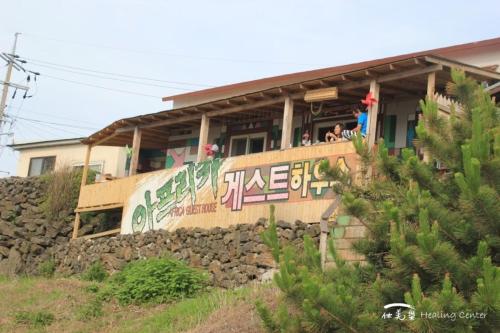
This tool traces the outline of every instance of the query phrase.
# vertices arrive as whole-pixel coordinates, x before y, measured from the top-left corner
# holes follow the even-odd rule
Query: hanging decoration
[[[371,108],[372,105],[376,103],[377,103],[377,99],[374,98],[372,92],[368,92],[365,98],[366,99],[361,100],[362,104],[366,105],[367,108]]]
[[[217,144],[205,144],[203,148],[205,153],[208,158],[214,158],[215,154],[219,151],[219,148]]]
[[[310,111],[311,109],[311,113],[313,116],[317,116],[321,114],[323,107],[323,102],[321,102],[318,108],[319,109],[314,110],[314,107],[313,102],[311,102],[311,106]]]

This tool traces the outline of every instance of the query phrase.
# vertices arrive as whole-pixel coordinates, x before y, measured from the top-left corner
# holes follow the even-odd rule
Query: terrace
[[[480,81],[492,86],[500,80],[500,74],[432,55],[423,55],[389,61],[343,67],[329,74],[285,84],[265,85],[244,93],[198,103],[188,103],[170,110],[119,120],[81,141],[88,146],[73,236],[76,238],[80,224],[80,213],[121,208],[123,212],[121,228],[107,231],[98,235],[142,231],[146,228],[159,228],[227,226],[236,223],[252,223],[260,217],[267,215],[267,206],[258,203],[275,201],[282,209],[281,219],[300,219],[306,222],[318,221],[332,196],[322,189],[314,188],[321,181],[317,173],[316,162],[327,157],[333,163],[342,163],[354,175],[357,171],[357,159],[351,142],[324,143],[324,134],[336,123],[341,123],[348,129],[356,127],[356,121],[351,112],[369,91],[377,101],[368,110],[367,142],[371,148],[382,137],[395,155],[400,149],[412,145],[412,134],[418,120],[415,115],[419,100],[428,96],[443,104],[439,107],[446,113],[453,100],[446,97],[445,86],[450,80],[450,69],[458,68]],[[87,185],[85,181],[93,146],[132,146],[128,177]],[[218,159],[217,173],[226,173],[221,177],[217,174],[214,198],[204,201],[195,195],[200,191],[208,191],[198,179],[198,171],[205,166],[212,172]],[[161,200],[162,189],[172,179],[184,179],[180,174],[193,178],[191,196],[176,182],[169,192],[175,193],[175,205],[168,205]],[[186,208],[192,212],[197,202],[211,202],[219,208],[205,219],[186,213]],[[302,182],[310,176],[308,188],[298,195],[292,183],[299,165],[304,167]],[[233,186],[240,175],[242,183],[255,180],[261,191],[248,188],[233,192]],[[139,204],[144,193],[136,195],[138,189],[156,193],[157,202]],[[204,146],[216,143],[219,149],[215,160],[208,159]],[[302,134],[307,130],[311,135],[312,146],[302,146]],[[285,188],[279,184],[286,175],[288,197],[284,198]],[[168,216],[168,225],[160,218],[153,219],[153,214]],[[159,206],[169,206],[169,211],[160,212]],[[265,174],[260,183],[256,175],[261,176],[261,168]],[[217,199],[217,190],[225,196]],[[278,170],[283,164],[289,167]],[[150,183],[158,184],[152,189]],[[246,202],[249,207],[242,210]]]

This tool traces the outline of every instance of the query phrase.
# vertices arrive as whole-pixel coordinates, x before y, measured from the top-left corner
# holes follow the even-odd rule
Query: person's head
[[[333,131],[335,135],[339,136],[342,132],[343,128],[343,124],[341,123],[337,123],[336,125],[335,123],[334,129]]]
[[[358,108],[357,108],[352,111],[352,112],[355,118],[358,118],[361,113],[361,110]]]

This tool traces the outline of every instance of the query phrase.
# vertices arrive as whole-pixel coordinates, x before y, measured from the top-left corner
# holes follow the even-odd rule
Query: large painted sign
[[[309,147],[223,159],[215,159],[146,175],[138,181],[125,206],[122,223],[122,233],[144,232],[153,229],[165,229],[170,230],[180,227],[204,227],[225,226],[237,223],[252,223],[268,215],[268,204],[273,203],[277,206],[278,218],[317,222],[333,197],[333,182],[322,179],[318,169],[321,160],[326,159],[338,165],[346,171],[352,172],[357,163],[353,149],[341,149],[336,153],[335,145],[329,145],[331,149],[316,149]],[[278,209],[282,206],[287,209]]]

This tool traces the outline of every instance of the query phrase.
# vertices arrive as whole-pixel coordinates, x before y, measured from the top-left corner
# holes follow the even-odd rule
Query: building
[[[17,176],[23,177],[32,176],[37,176],[55,170],[64,166],[68,166],[78,168],[83,168],[86,147],[81,142],[82,138],[66,139],[20,143],[12,144],[8,146],[19,152],[19,157],[17,165]],[[92,160],[89,159],[88,168],[94,170],[100,175],[108,175],[112,177],[124,177],[126,174],[126,164],[127,156],[125,147],[103,146],[97,146],[93,152]]]
[[[122,227],[103,234],[128,233],[163,228],[171,230],[180,227],[222,227],[238,223],[251,223],[268,214],[268,203],[275,203],[278,218],[291,221],[318,222],[325,212],[331,212],[331,203],[335,195],[331,189],[332,184],[322,179],[318,171],[319,162],[326,159],[358,177],[359,163],[351,142],[324,144],[325,133],[337,122],[349,129],[357,125],[351,112],[369,92],[374,102],[368,109],[367,143],[371,148],[382,137],[393,154],[399,154],[402,148],[413,146],[414,129],[418,120],[418,102],[426,97],[435,100],[442,112],[449,112],[453,99],[445,93],[452,69],[459,69],[498,93],[500,54],[500,38],[489,40],[340,66],[279,76],[197,91],[163,98],[164,101],[173,101],[173,109],[119,120],[81,141],[87,146],[86,161],[94,160],[93,151],[102,145],[122,147],[126,145],[132,146],[130,176],[100,184],[83,184],[76,213],[75,236],[79,226],[80,212],[122,209]],[[311,145],[302,145],[303,133],[310,133]],[[213,144],[217,145],[218,151],[210,151]]]

